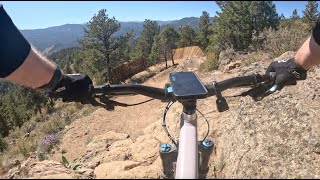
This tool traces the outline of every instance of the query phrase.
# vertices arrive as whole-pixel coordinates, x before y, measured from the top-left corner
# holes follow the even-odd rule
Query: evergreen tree
[[[160,41],[159,39],[160,52],[164,57],[166,64],[166,68],[168,68],[167,61],[168,57],[170,57],[172,61],[173,66],[174,65],[173,52],[173,48],[174,50],[177,46],[177,42],[179,41],[179,34],[175,31],[173,27],[169,26],[168,25],[160,34]]]
[[[291,17],[292,20],[296,20],[300,18],[300,16],[298,14],[297,9],[294,9]]]
[[[142,59],[146,61],[147,61],[152,50],[152,46],[154,41],[154,37],[159,34],[160,31],[160,27],[156,21],[151,21],[153,20],[146,19],[144,23],[143,28],[141,32],[141,36],[140,37],[137,45],[135,51],[136,51],[134,59]]]
[[[178,47],[183,47],[194,46],[196,44],[195,40],[196,34],[194,30],[189,26],[180,26],[179,28],[180,34],[179,32],[180,38],[180,40],[178,44]]]
[[[57,65],[59,68],[65,70],[69,68],[66,66],[73,64],[75,60],[76,61],[77,61],[77,57],[76,59],[75,56],[76,55],[79,48],[75,47],[71,47],[73,48],[66,48],[59,51],[55,52],[49,56],[49,59],[53,60]]]
[[[259,34],[266,28],[276,28],[279,24],[279,18],[276,12],[276,8],[272,1],[216,1],[222,12],[217,12],[217,15],[214,19],[214,25],[212,28],[213,33],[210,37],[210,50],[215,51],[215,54],[219,54],[220,51],[225,49],[228,47],[232,47],[236,50],[246,50],[252,42],[253,34]]]
[[[251,28],[259,34],[260,33],[266,28],[267,28],[271,27],[275,29],[278,27],[279,23],[279,18],[277,12],[276,14],[276,9],[275,4],[272,3],[272,1],[252,1],[249,7],[252,21],[251,19]]]
[[[0,95],[0,133],[1,137],[5,137],[9,134],[10,130],[11,130],[17,127],[21,127],[25,122],[30,120],[30,118],[38,113],[42,113],[42,108],[46,107],[49,100],[47,96],[32,89],[19,86],[11,84],[10,90],[5,92],[4,94]]]
[[[114,35],[120,28],[120,24],[114,17],[109,19],[108,14],[106,14],[106,9],[102,9],[90,20],[85,31],[84,38],[79,42],[82,46],[80,53],[81,60],[83,64],[83,70],[93,77],[97,78],[98,80],[105,76],[108,82],[112,82],[113,80],[111,69],[120,62],[119,55],[120,49],[127,45],[128,41],[132,38],[132,30],[123,36],[115,37]],[[107,71],[104,70],[107,69]]]
[[[316,23],[318,16],[319,12],[318,11],[318,3],[315,1],[308,1],[308,3],[307,3],[305,11],[303,11],[303,20],[308,26],[309,31],[311,31],[314,27]]]
[[[160,44],[160,35],[156,35],[154,38],[154,41],[152,47],[151,54],[149,56],[150,62],[151,64],[155,64],[159,61],[161,57],[160,58],[161,54],[160,49],[162,46],[162,44]]]
[[[209,32],[210,20],[209,13],[205,11],[203,11],[201,16],[200,17],[199,29],[198,38],[197,36],[198,43],[201,49],[205,50],[207,47],[209,43],[209,39],[210,31]]]

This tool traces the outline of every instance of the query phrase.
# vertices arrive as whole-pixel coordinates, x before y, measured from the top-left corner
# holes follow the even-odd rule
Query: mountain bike
[[[229,109],[226,99],[222,95],[222,91],[232,88],[241,87],[249,87],[249,90],[232,97],[241,96],[250,96],[256,101],[262,100],[265,97],[275,92],[278,86],[274,85],[275,73],[265,74],[267,75],[254,74],[247,76],[234,77],[220,82],[214,82],[204,85],[194,72],[174,72],[169,75],[170,83],[165,84],[164,88],[159,88],[135,84],[108,84],[97,86],[93,86],[88,90],[92,97],[90,104],[103,107],[109,110],[114,110],[116,105],[125,107],[137,105],[148,102],[152,100],[157,99],[168,103],[164,111],[163,118],[163,128],[173,144],[165,143],[160,145],[159,152],[162,162],[162,178],[173,178],[178,179],[185,178],[189,179],[206,178],[209,168],[209,159],[215,147],[212,138],[208,138],[209,130],[209,124],[207,120],[208,129],[207,133],[203,139],[198,142],[197,119],[197,110],[202,116],[203,114],[196,108],[197,100],[207,98],[212,96],[216,96],[216,103],[218,112],[223,112]],[[180,119],[180,131],[178,140],[176,142],[170,134],[166,126],[166,115],[171,105],[176,102],[181,103],[183,107]],[[109,97],[125,95],[133,95],[138,94],[153,98],[137,104],[127,104],[111,100]]]

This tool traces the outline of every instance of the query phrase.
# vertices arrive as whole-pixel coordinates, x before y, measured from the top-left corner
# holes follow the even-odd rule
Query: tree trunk
[[[108,82],[110,85],[111,81],[111,73],[110,60],[110,54],[107,54],[107,58],[106,56],[107,62],[108,76]]]
[[[168,68],[167,61],[167,54],[165,52],[165,58],[166,66],[166,70]]]
[[[170,56],[171,54],[172,66],[176,65],[174,63],[174,56],[171,50]]]

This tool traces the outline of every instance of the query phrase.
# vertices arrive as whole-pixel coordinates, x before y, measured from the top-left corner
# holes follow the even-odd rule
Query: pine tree
[[[300,18],[300,16],[298,14],[297,9],[294,9],[291,17],[292,20],[296,20]]]
[[[276,28],[278,27],[279,23],[279,18],[277,12],[276,14],[276,9],[275,4],[272,3],[272,1],[252,1],[249,7],[252,21],[251,26],[253,27],[250,27],[259,34],[261,32],[267,27],[267,28],[271,27],[275,29]]]
[[[83,69],[90,75],[98,79],[101,84],[101,78],[106,77],[108,82],[112,82],[113,78],[111,72],[112,67],[116,65],[119,60],[119,51],[122,47],[127,45],[127,43],[132,37],[132,30],[123,36],[115,37],[113,34],[120,30],[120,24],[114,17],[109,19],[108,14],[106,14],[106,9],[102,9],[90,20],[85,31],[84,38],[80,42],[82,47],[79,53],[83,63]]]
[[[279,24],[279,18],[276,12],[276,8],[272,1],[216,1],[222,12],[217,12],[217,15],[214,19],[214,25],[212,28],[213,33],[210,37],[210,50],[213,50],[217,54],[228,47],[232,47],[236,50],[246,50],[252,42],[253,33],[257,34],[261,33],[265,28],[276,28]]]
[[[148,60],[150,54],[152,49],[152,45],[154,41],[154,37],[159,34],[160,30],[160,27],[156,21],[151,21],[153,20],[146,19],[144,23],[143,28],[141,32],[141,35],[138,42],[135,50],[136,52],[136,57],[133,58],[138,59],[142,59],[146,61]]]
[[[194,46],[196,43],[195,38],[196,34],[194,30],[189,26],[187,25],[188,26],[183,26],[179,27],[179,30],[180,40],[178,44],[178,47],[183,47]]]
[[[204,11],[203,11],[201,16],[200,17],[199,29],[198,38],[197,36],[198,43],[201,49],[205,50],[207,47],[209,43],[209,37],[210,33],[209,29],[210,23],[210,17],[208,12]]]
[[[305,11],[303,11],[303,20],[307,25],[308,23],[308,28],[310,32],[314,27],[316,23],[318,16],[319,12],[318,11],[318,3],[315,1],[308,1],[308,3],[307,3]]]
[[[160,38],[159,42],[160,46],[160,52],[164,57],[166,64],[166,68],[168,68],[167,62],[167,58],[170,57],[172,61],[173,66],[174,65],[173,52],[173,48],[174,50],[177,46],[177,42],[179,41],[179,34],[175,31],[173,27],[169,26],[168,27],[164,27],[166,28],[160,33]]]
[[[15,127],[20,127],[32,117],[38,113],[42,113],[41,111],[47,104],[48,100],[49,100],[47,96],[32,89],[19,86],[12,84],[9,91],[6,91],[4,94],[0,95],[0,136],[5,137],[9,134],[10,130],[17,128]]]
[[[149,59],[151,64],[155,64],[159,61],[161,57],[160,58],[161,54],[160,49],[162,45],[161,43],[160,45],[160,37],[161,36],[157,35],[154,37],[154,41],[152,47],[151,54],[149,55]]]

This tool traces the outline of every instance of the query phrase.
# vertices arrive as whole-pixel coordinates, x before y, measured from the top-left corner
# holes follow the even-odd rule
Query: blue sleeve
[[[31,49],[31,46],[18,29],[14,24],[9,16],[6,12],[1,4],[0,5],[0,78],[2,78],[6,77],[16,70],[23,63],[27,57]]]

